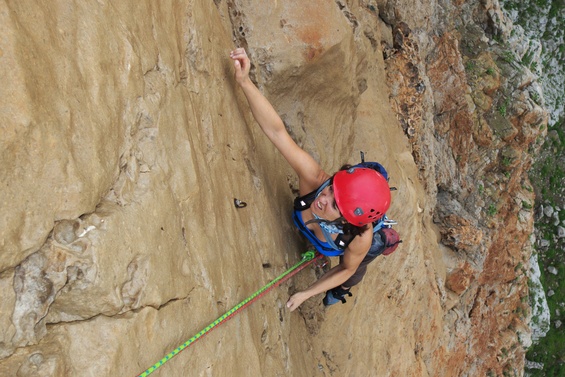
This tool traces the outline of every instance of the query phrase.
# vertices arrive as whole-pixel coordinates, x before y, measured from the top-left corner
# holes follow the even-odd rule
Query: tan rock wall
[[[1,307],[2,375],[133,375],[142,371],[224,312],[294,263],[304,247],[288,219],[295,181],[288,167],[254,124],[242,94],[234,87],[228,54],[233,44],[246,46],[254,60],[254,75],[280,112],[294,137],[330,170],[357,159],[359,148],[387,165],[404,201],[417,202],[419,191],[413,159],[388,107],[382,60],[375,38],[379,31],[376,13],[365,7],[330,2],[261,4],[247,2],[131,3],[72,3],[61,1],[39,7],[31,2],[3,2],[3,35],[1,64],[13,71],[3,87],[2,182],[10,183],[2,188],[2,287],[7,289]],[[184,375],[188,369],[199,375],[248,375],[252,369],[263,375],[313,375],[321,369],[364,374],[376,367],[426,375],[422,360],[407,365],[399,355],[412,348],[416,338],[428,354],[422,330],[438,319],[430,317],[416,324],[402,302],[438,304],[433,291],[415,291],[414,286],[430,287],[429,275],[420,271],[425,259],[421,253],[407,253],[420,239],[408,236],[421,227],[418,212],[395,206],[406,228],[404,254],[375,267],[366,289],[359,289],[359,304],[335,309],[325,324],[318,299],[300,313],[289,314],[283,306],[289,294],[281,287],[158,371],[164,375]],[[363,323],[373,316],[377,303],[403,317],[402,321],[379,320],[373,331],[383,332],[376,344]],[[295,283],[308,285],[316,278],[309,269]],[[388,352],[390,336],[407,335]],[[247,208],[235,209],[233,198],[248,202]],[[401,279],[396,272],[415,275],[414,279]],[[345,336],[359,340],[343,345]],[[305,324],[303,318],[319,318]],[[394,354],[390,365],[383,361]]]

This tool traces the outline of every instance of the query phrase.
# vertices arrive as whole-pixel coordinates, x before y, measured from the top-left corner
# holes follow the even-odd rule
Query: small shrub
[[[490,216],[494,216],[497,212],[497,209],[495,204],[490,204],[487,210],[487,214]]]
[[[474,60],[470,60],[466,62],[465,69],[470,72],[473,72],[476,68],[476,62]]]
[[[508,63],[512,63],[515,62],[515,58],[514,54],[510,51],[505,51],[501,56],[504,61]]]

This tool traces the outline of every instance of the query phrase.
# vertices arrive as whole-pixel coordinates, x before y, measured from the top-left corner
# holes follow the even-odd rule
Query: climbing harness
[[[322,257],[322,254],[312,251],[308,251],[302,255],[302,260],[280,275],[231,309],[184,343],[178,347],[145,371],[136,377],[146,377],[160,367],[166,362],[219,325],[227,321],[237,314],[243,309],[250,305],[274,288],[278,287],[282,283],[287,280],[312,263],[316,260]]]

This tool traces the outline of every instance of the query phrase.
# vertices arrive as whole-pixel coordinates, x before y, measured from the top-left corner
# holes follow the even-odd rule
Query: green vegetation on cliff
[[[564,118],[565,90],[565,19],[565,3],[560,0],[535,0],[531,1],[509,0],[502,0],[501,4],[516,25],[520,25],[528,37],[539,40],[541,44],[541,65],[532,67],[534,52],[530,45],[521,63],[541,75],[545,103],[551,115],[547,136],[536,158],[530,173],[530,178],[536,192],[536,208],[538,215],[536,226],[537,249],[541,273],[541,282],[544,288],[551,317],[549,332],[528,350],[527,357],[529,361],[543,364],[543,369],[529,368],[525,369],[528,376],[565,376],[565,294],[565,256],[563,252],[565,245],[565,238],[558,237],[559,227],[565,227],[565,122]],[[536,317],[531,322],[536,323]]]
[[[542,284],[546,293],[551,319],[550,329],[546,335],[530,348],[527,354],[527,359],[544,365],[542,370],[536,369],[528,369],[528,376],[565,376],[565,340],[563,332],[565,321],[565,263],[565,257],[563,250],[565,243],[565,238],[558,238],[558,226],[563,227],[565,220],[565,119],[548,129],[548,136],[530,173],[531,180],[536,190],[538,210],[542,205],[546,208],[550,207],[556,215],[548,216],[551,211],[540,212],[540,218],[536,223],[536,232],[538,240],[538,250]]]
[[[565,3],[561,0],[532,0],[528,1],[516,0],[501,0],[501,4],[515,24],[523,27],[526,36],[534,40],[539,40],[542,46],[540,67],[531,67],[530,63],[533,56],[533,50],[531,45],[523,58],[522,63],[542,74],[543,80],[544,97],[551,114],[551,124],[557,124],[558,119],[564,115],[565,97],[565,53]]]

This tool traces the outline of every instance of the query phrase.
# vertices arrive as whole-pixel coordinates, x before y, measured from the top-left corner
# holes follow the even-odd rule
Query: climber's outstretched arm
[[[300,184],[300,193],[304,194],[320,186],[329,176],[311,156],[296,144],[287,131],[282,120],[270,103],[262,94],[249,77],[250,61],[244,49],[238,48],[230,53],[230,57],[234,62],[236,82],[240,85],[246,97],[254,117],[258,124],[269,139],[282,154],[298,176]]]

